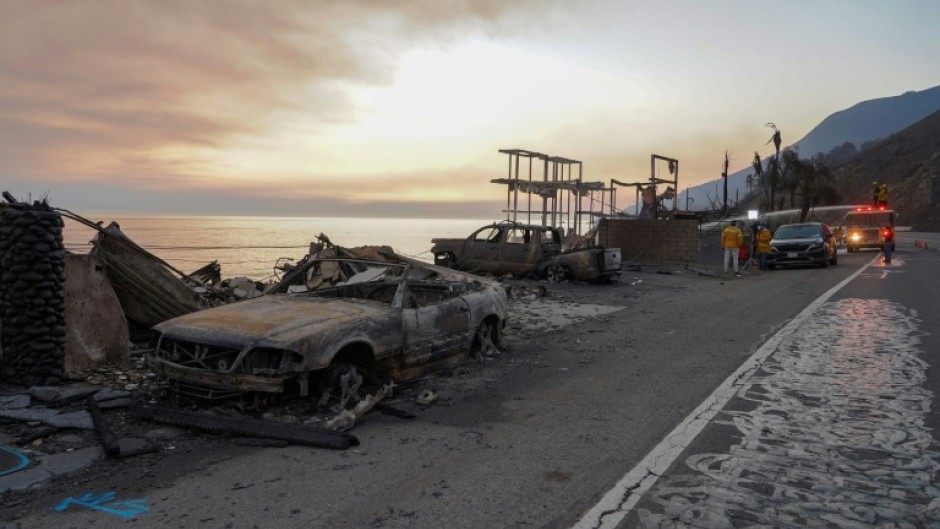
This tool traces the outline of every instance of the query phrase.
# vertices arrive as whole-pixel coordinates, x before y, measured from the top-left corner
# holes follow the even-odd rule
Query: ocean
[[[273,278],[275,264],[282,258],[296,262],[308,253],[310,243],[315,241],[318,234],[324,234],[335,244],[346,247],[369,245],[388,245],[400,254],[433,263],[430,251],[432,237],[466,237],[474,230],[495,220],[371,218],[207,216],[126,216],[88,218],[106,226],[112,221],[117,222],[124,233],[136,243],[180,270],[189,273],[213,261],[219,261],[223,278],[244,276],[261,281]],[[67,249],[76,253],[87,253],[92,248],[89,242],[95,237],[95,230],[65,217],[64,242]]]

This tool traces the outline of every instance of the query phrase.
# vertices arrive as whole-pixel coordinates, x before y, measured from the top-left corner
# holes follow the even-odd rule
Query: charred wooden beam
[[[157,422],[183,427],[194,428],[211,432],[232,434],[240,436],[282,440],[295,444],[342,450],[359,444],[358,438],[348,434],[321,430],[285,423],[242,417],[225,417],[147,406],[140,406],[130,409],[132,415]]]
[[[93,395],[89,395],[86,401],[88,411],[92,418],[93,424],[104,451],[107,456],[112,458],[120,456],[121,452],[120,446],[109,424],[98,406]]]

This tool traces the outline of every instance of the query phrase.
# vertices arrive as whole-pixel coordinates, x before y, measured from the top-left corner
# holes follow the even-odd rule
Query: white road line
[[[792,333],[832,296],[882,257],[880,253],[851,275],[812,302],[792,320],[767,341],[669,434],[639,463],[619,480],[610,491],[574,525],[572,529],[594,529],[615,528],[663,473],[667,470],[692,441],[737,392],[739,381],[748,379],[775,350],[783,339]]]

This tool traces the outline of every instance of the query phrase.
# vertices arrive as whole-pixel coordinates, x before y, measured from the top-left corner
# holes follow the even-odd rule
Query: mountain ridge
[[[884,139],[916,123],[940,109],[940,85],[920,91],[909,91],[896,96],[890,96],[863,101],[829,115],[801,139],[788,146],[800,152],[801,158],[809,158],[818,153],[825,153],[848,141],[860,148],[863,144]],[[691,197],[696,209],[708,209],[708,193],[721,187],[721,177],[708,182],[683,190],[677,197],[679,207],[684,209],[686,196]],[[742,198],[747,191],[746,176],[753,173],[753,168],[749,166],[728,175],[728,187],[729,201],[738,193]]]

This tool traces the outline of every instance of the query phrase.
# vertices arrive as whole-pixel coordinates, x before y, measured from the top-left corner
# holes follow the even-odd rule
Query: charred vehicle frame
[[[179,394],[204,399],[217,399],[246,394],[328,394],[338,384],[365,377],[376,382],[403,381],[460,363],[471,352],[479,355],[499,342],[506,325],[506,293],[498,284],[473,276],[418,263],[342,258],[312,258],[292,275],[318,278],[322,288],[307,290],[306,286],[283,284],[280,291],[247,301],[208,309],[175,318],[154,326],[150,366],[167,378]]]

